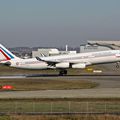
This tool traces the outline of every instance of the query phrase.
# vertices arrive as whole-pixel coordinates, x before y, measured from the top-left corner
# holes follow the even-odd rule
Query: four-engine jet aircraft
[[[70,68],[77,68],[81,69],[85,68],[90,65],[98,64],[113,63],[118,63],[120,60],[120,50],[115,50],[101,51],[97,52],[81,53],[73,54],[61,55],[45,57],[46,56],[33,58],[26,59],[22,59],[16,56],[7,49],[2,45],[0,43],[0,63],[11,67],[26,69],[58,69],[60,70],[59,75],[66,75],[67,73],[67,69]]]

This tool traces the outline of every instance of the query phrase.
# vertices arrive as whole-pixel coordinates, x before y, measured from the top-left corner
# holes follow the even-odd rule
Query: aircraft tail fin
[[[17,57],[11,52],[2,45],[0,43],[0,61],[5,61],[18,58],[19,57]]]

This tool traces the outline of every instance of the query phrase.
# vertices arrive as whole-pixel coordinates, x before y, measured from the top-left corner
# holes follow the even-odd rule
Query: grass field
[[[63,101],[57,100],[59,101],[54,100],[50,100],[48,101],[47,99],[42,100],[36,99],[38,100],[32,99],[34,100],[24,100],[20,99],[22,100],[0,100],[0,112],[11,113],[31,113],[33,112],[38,113],[40,112],[44,113],[49,112],[49,113],[60,112],[68,112],[66,113],[72,112],[76,113],[77,112],[82,112],[82,113],[86,112],[90,112],[95,113],[93,112],[104,113],[120,113],[120,101],[114,101],[116,100],[110,101],[91,101],[93,100],[89,101],[82,102],[80,101],[72,101],[74,100],[69,101],[65,100]]]
[[[107,115],[64,115],[58,116],[60,115],[56,116],[54,115],[46,116],[44,115],[38,116],[39,115],[35,116],[21,115],[12,115],[4,116],[0,116],[0,120],[120,120],[120,116],[114,115],[109,115],[105,114]]]
[[[67,89],[89,89],[97,86],[98,84],[93,82],[89,82],[84,80],[65,80],[62,78],[57,80],[57,79],[52,80],[50,79],[47,80],[47,77],[46,79],[36,78],[25,78],[21,79],[0,79],[0,85],[2,86],[7,85],[11,85],[13,86],[13,90],[52,90],[50,89],[54,90]]]

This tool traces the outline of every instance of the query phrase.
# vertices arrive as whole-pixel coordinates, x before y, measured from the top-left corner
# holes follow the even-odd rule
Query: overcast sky
[[[48,47],[63,46],[67,44],[71,46],[78,46],[81,44],[86,43],[87,40],[120,40],[120,0],[0,0],[0,42],[8,47],[25,46],[31,47],[40,46]]]

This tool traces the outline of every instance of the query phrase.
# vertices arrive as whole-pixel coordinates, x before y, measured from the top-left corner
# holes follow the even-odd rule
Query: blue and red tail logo
[[[14,56],[4,49],[5,48],[0,47],[0,51],[4,56],[6,59],[6,60],[10,60],[14,58]]]

